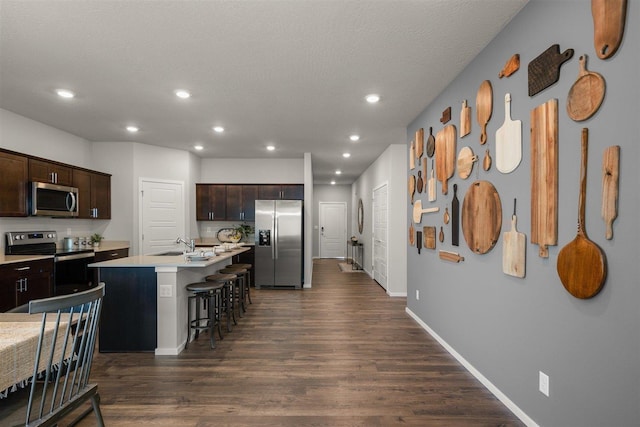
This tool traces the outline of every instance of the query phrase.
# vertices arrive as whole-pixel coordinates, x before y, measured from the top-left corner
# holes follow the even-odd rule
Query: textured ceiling
[[[0,107],[92,141],[132,141],[193,151],[193,145],[198,142],[206,147],[198,156],[216,158],[302,158],[304,152],[311,152],[315,183],[326,183],[335,178],[338,183],[352,183],[390,144],[405,142],[405,128],[488,43],[525,4],[527,0],[320,1],[316,0],[183,1],[101,0],[0,0]],[[53,94],[60,86],[77,92],[73,100],[63,101]],[[365,103],[364,95],[378,92],[383,98],[377,106]],[[189,89],[193,95],[188,101],[175,98],[174,89]],[[136,123],[142,131],[133,136],[123,130],[128,123]],[[227,129],[223,134],[214,134],[210,129],[219,123]],[[351,133],[361,134],[359,143],[348,141]],[[273,152],[264,151],[269,142],[278,148]],[[353,154],[348,160],[340,156],[345,150]],[[336,168],[344,172],[339,178],[334,175]]]

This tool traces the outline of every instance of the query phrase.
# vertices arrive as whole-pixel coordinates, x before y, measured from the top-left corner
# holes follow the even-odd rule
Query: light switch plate
[[[159,296],[161,297],[165,297],[169,298],[172,297],[172,287],[169,285],[159,285]]]

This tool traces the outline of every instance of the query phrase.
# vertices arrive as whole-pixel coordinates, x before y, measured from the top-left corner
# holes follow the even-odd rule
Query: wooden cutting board
[[[509,77],[519,69],[520,65],[520,54],[514,54],[505,64],[505,65],[498,75],[500,79],[504,77]]]
[[[516,203],[516,199],[514,199],[514,212],[511,221],[511,230],[503,233],[503,272],[508,275],[522,278],[525,277],[526,259],[526,234],[517,231]]]
[[[432,202],[436,200],[437,195],[436,188],[436,182],[434,166],[434,162],[432,159],[431,164],[431,169],[428,181],[428,201]]]
[[[528,65],[528,90],[529,96],[533,96],[550,86],[558,81],[559,77],[560,67],[573,56],[573,49],[568,49],[560,53],[558,44],[554,44],[533,60]]]
[[[452,177],[455,169],[456,149],[456,129],[454,124],[448,124],[436,134],[436,175],[438,179],[442,184],[442,193],[446,195],[448,192],[448,179]]]
[[[519,120],[512,120],[511,115],[511,93],[505,94],[505,119],[503,124],[496,132],[496,168],[503,173],[509,173],[516,169],[522,160],[522,122]]]
[[[426,194],[427,190],[427,182],[428,178],[427,169],[427,161],[426,157],[423,157],[422,159],[423,173],[423,180],[424,180],[423,184],[424,186],[423,190]]]
[[[437,212],[439,211],[439,207],[435,207],[424,209],[422,208],[422,204],[421,200],[416,200],[414,204],[413,211],[413,219],[414,223],[419,224],[421,221],[423,212],[424,213],[430,213]]]
[[[500,235],[502,220],[502,208],[500,198],[496,189],[489,181],[475,181],[469,188],[465,195],[462,206],[462,228],[466,243],[473,252],[479,254],[484,254],[491,250],[495,245]]]
[[[409,166],[411,170],[415,169],[415,142],[413,139],[410,144],[409,157]]]
[[[459,226],[460,214],[459,201],[457,196],[457,192],[458,186],[454,183],[453,188],[454,192],[451,203],[452,207],[451,220],[451,240],[453,246],[459,246]]]
[[[434,155],[435,149],[435,139],[432,133],[432,127],[430,127],[429,130],[429,135],[427,139],[426,146],[426,152],[428,157],[430,158]]]
[[[460,256],[458,253],[446,251],[441,250],[440,252],[439,250],[439,257],[440,259],[452,262],[458,263],[462,261],[464,261],[464,257]]]
[[[424,187],[424,183],[421,170],[418,170],[418,175],[416,185],[416,189],[418,193],[422,193],[423,187]]]
[[[586,67],[587,55],[582,55],[579,59],[580,68],[578,77],[570,89],[567,99],[567,103],[566,107],[569,117],[575,121],[582,121],[588,119],[596,113],[603,101],[605,94],[605,80],[599,73],[588,71]]]
[[[481,128],[480,144],[482,145],[486,143],[487,139],[486,126],[492,115],[492,103],[493,97],[491,84],[489,80],[484,80],[481,84],[478,90],[476,100],[476,109],[477,121]]]
[[[472,149],[469,147],[463,147],[460,151],[458,155],[457,162],[457,166],[458,176],[463,179],[467,179],[471,173],[475,162],[478,161],[478,156],[474,154]]]
[[[415,155],[418,162],[419,162],[423,155],[424,149],[424,130],[425,129],[421,128],[415,133]]]
[[[608,241],[613,238],[613,231],[612,226],[613,222],[617,217],[618,193],[619,169],[620,146],[616,145],[606,148],[603,155],[602,170],[602,206],[601,213],[605,223],[606,229],[605,236]]]
[[[626,17],[627,0],[592,0],[591,5],[592,13],[594,24],[594,44],[595,50],[599,58],[606,59],[614,55],[620,46],[623,37]]]
[[[607,268],[605,255],[601,248],[588,238],[585,227],[586,184],[587,168],[588,134],[588,130],[584,127],[582,131],[581,152],[580,185],[578,215],[578,230],[575,238],[559,251],[557,261],[557,272],[564,287],[573,297],[584,299],[593,297],[601,290],[606,278]]]
[[[412,222],[409,228],[409,243],[412,247],[414,244],[415,234],[415,230]]]
[[[548,258],[548,245],[557,245],[558,218],[558,99],[552,99],[547,102],[533,109],[530,114],[531,130],[530,150],[531,174],[531,243],[539,245],[539,257]]]
[[[415,176],[411,174],[408,181],[408,188],[411,204],[415,203],[414,202],[414,198],[416,181]]]
[[[471,132],[471,108],[467,104],[467,100],[462,100],[462,106],[460,116],[460,136],[461,138],[467,135]]]
[[[436,227],[434,226],[424,226],[423,229],[424,243],[424,247],[430,249],[435,249],[436,247]]]

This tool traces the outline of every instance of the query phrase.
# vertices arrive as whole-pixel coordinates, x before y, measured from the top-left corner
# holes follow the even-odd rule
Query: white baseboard
[[[533,420],[502,392],[476,369],[476,368],[463,357],[441,337],[434,331],[406,306],[405,311],[424,329],[439,343],[460,363],[493,394],[515,415],[524,423],[529,427],[540,427]]]

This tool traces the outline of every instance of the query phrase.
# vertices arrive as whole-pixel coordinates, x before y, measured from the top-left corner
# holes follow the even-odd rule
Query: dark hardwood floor
[[[215,350],[208,349],[208,335],[202,336],[177,357],[155,357],[151,354],[96,354],[91,378],[99,384],[102,411],[107,426],[368,426],[517,426],[524,425],[405,313],[405,298],[389,298],[382,288],[363,273],[340,273],[337,260],[315,260],[313,272],[313,288],[302,290],[253,290],[253,303],[233,331],[224,337]],[[90,414],[80,425],[87,426],[96,425]]]

